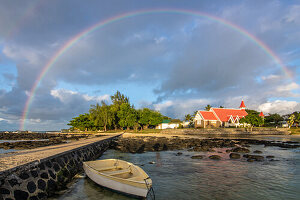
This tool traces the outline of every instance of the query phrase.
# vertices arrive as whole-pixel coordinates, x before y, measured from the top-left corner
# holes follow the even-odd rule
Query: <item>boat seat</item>
[[[112,170],[118,168],[117,166],[112,166],[114,167],[101,168],[103,169],[96,170],[102,172],[103,171],[107,171]]]
[[[111,175],[118,175],[126,173],[130,173],[132,171],[129,169],[123,169],[125,170],[120,170],[108,172],[104,172],[105,174],[113,176]]]
[[[126,180],[133,181],[141,183],[145,183],[145,181],[140,179],[141,178],[133,177],[131,178],[126,179]]]

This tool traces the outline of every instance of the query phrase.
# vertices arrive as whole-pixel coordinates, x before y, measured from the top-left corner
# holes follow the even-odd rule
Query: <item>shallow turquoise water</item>
[[[274,155],[277,161],[267,161],[250,163],[243,159],[239,160],[229,160],[229,154],[224,152],[227,149],[216,149],[216,152],[223,152],[221,153],[209,153],[180,151],[184,155],[176,156],[177,151],[149,152],[140,154],[121,153],[114,150],[109,150],[99,159],[118,158],[131,162],[140,166],[146,171],[153,181],[153,185],[157,199],[222,199],[299,199],[300,193],[300,149],[292,149],[284,150],[278,147],[264,147],[261,145],[254,145],[249,149],[263,151],[263,155]],[[95,184],[83,174],[76,179],[68,191],[52,199],[130,199],[130,198],[114,192],[105,189]],[[207,157],[212,154],[217,154],[222,156],[221,161],[213,161]],[[205,155],[205,158],[200,160],[191,159],[190,157],[197,154]],[[156,164],[148,164],[153,160]]]

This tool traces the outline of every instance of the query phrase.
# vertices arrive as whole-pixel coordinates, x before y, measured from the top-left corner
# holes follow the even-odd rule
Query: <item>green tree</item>
[[[269,114],[269,115],[265,117],[265,123],[268,125],[272,125],[276,126],[279,125],[279,122],[284,120],[284,118],[278,114],[276,113],[274,114]]]
[[[147,129],[151,124],[151,126],[155,126],[162,122],[164,116],[163,116],[157,111],[152,110],[148,108],[144,108],[138,111],[138,121],[141,126],[145,129]]]
[[[144,108],[138,111],[139,119],[138,121],[141,126],[143,129],[147,129],[148,128],[150,124],[150,120],[151,110],[147,108]]]
[[[185,115],[184,120],[187,121],[192,121],[193,119],[193,118],[190,114],[186,114],[188,115]]]
[[[259,126],[263,124],[263,120],[260,116],[259,118],[258,111],[256,114],[256,110],[255,112],[250,113],[249,112],[247,116],[239,120],[241,124],[242,123],[250,124],[251,126],[251,130],[252,132],[252,127],[255,126]]]
[[[163,121],[163,117],[162,114],[157,111],[151,110],[149,125],[153,126],[157,126],[159,124]]]
[[[108,126],[112,125],[113,121],[113,116],[109,106],[103,101],[101,101],[101,107],[99,104],[95,105],[92,105],[90,110],[90,114],[91,118],[95,121],[95,125],[97,126],[104,127],[104,131],[107,131],[107,126]]]
[[[205,108],[206,111],[209,111],[211,107],[212,106],[208,104]]]
[[[112,102],[111,109],[113,121],[112,122],[113,127],[114,125],[115,131],[119,126],[119,120],[120,120],[118,116],[118,112],[120,111],[120,107],[123,103],[127,103],[130,104],[129,98],[123,94],[119,91],[118,90],[115,94],[110,97]]]
[[[248,115],[252,114],[255,115],[259,115],[260,113],[258,111],[254,110],[246,109],[246,111],[248,114]]]
[[[68,124],[70,127],[71,125],[73,129],[77,129],[83,131],[91,130],[94,126],[94,123],[90,118],[89,114],[85,113],[86,114],[81,114],[77,117],[73,118],[73,120],[71,120]]]
[[[122,127],[126,127],[127,129],[131,129],[129,128],[136,126],[137,120],[137,114],[134,108],[128,103],[123,103],[122,105],[121,103],[120,109],[117,114],[117,115],[119,119],[119,125]]]
[[[126,103],[130,104],[129,99],[128,97],[123,94],[122,94],[118,91],[113,95],[111,96],[111,100],[114,105],[118,105],[120,106],[124,103]]]
[[[298,127],[300,123],[300,112],[295,112],[293,113],[295,116],[295,120],[296,126],[298,129]]]
[[[110,109],[112,121],[111,124],[114,128],[116,131],[118,127],[118,123],[119,119],[117,115],[117,114],[119,110],[119,106],[117,105],[113,105],[115,104],[111,105],[110,104]]]

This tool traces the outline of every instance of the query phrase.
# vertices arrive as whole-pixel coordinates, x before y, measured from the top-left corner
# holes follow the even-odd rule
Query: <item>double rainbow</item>
[[[30,108],[31,104],[33,100],[37,89],[39,85],[47,73],[54,65],[60,57],[62,57],[64,53],[74,46],[76,43],[89,34],[105,26],[115,22],[121,21],[121,20],[138,16],[150,14],[161,14],[165,13],[174,14],[180,14],[201,17],[217,22],[239,33],[248,39],[252,42],[270,57],[277,63],[288,77],[292,77],[288,70],[277,55],[265,44],[260,40],[251,34],[241,27],[221,18],[207,13],[189,10],[177,9],[170,8],[166,9],[158,9],[142,10],[126,13],[109,18],[105,20],[102,20],[77,34],[67,41],[51,58],[46,64],[37,78],[33,86],[30,91],[29,95],[24,107],[20,124],[20,130],[25,130],[25,124]]]

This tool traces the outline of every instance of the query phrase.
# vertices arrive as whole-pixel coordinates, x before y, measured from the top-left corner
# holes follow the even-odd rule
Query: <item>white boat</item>
[[[95,182],[100,185],[120,192],[139,197],[147,197],[148,192],[152,186],[152,181],[146,173],[139,167],[131,163],[122,160],[114,159],[106,159],[104,160],[100,160],[83,162],[83,167],[86,174],[89,178]]]

